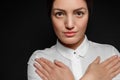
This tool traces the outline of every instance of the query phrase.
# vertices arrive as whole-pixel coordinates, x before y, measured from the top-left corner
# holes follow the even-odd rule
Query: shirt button
[[[76,52],[73,53],[76,54]]]

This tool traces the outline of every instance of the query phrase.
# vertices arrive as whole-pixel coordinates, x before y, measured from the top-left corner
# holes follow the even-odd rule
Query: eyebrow
[[[63,9],[57,8],[54,8],[53,11],[56,10],[64,12],[67,12]],[[88,10],[86,8],[82,7],[81,8],[75,9],[73,12],[84,9],[84,10]]]
[[[86,11],[87,9],[83,7],[76,9],[73,11],[84,10]]]
[[[59,11],[65,12],[65,10],[58,8],[54,8],[52,11],[58,10]]]

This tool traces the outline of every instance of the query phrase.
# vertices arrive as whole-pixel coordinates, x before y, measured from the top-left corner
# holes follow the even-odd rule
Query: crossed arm
[[[88,67],[85,74],[83,76],[80,80],[112,80],[116,75],[120,74],[120,57],[119,57],[116,55],[113,56],[106,60],[100,63],[100,57],[97,57]],[[34,63],[34,67],[36,68],[36,73],[44,80],[74,80],[74,78],[73,74],[69,68],[70,67],[68,67],[64,64],[61,62],[56,60],[53,62],[50,61],[44,58],[38,58],[34,60],[38,63]]]

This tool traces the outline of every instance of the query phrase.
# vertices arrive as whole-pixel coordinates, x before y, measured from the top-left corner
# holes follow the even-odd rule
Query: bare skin
[[[40,64],[39,66],[36,62],[34,65],[36,68],[36,73],[44,80],[74,80],[73,74],[72,73],[70,69],[64,64],[59,61],[55,60],[53,64],[51,61],[50,61],[44,58],[40,58],[35,60]]]
[[[116,56],[113,56],[105,61],[100,63],[100,57],[97,57],[96,60],[91,63],[88,68],[85,74],[81,80],[90,80],[88,79],[95,80],[112,80],[116,75],[120,74],[120,57],[119,57],[115,55]]]
[[[86,72],[80,80],[90,80],[88,79],[95,80],[112,80],[116,75],[120,74],[120,57],[119,57],[115,55],[116,56],[113,56],[106,60],[100,63],[100,57],[98,57],[89,65],[87,70]],[[66,65],[59,61],[54,61],[54,63],[53,63],[50,61],[44,58],[39,58],[41,59],[36,59],[37,64],[36,62],[34,65],[36,69],[36,73],[44,80],[74,80],[74,77],[72,73],[68,67]],[[38,65],[39,64],[41,65]]]

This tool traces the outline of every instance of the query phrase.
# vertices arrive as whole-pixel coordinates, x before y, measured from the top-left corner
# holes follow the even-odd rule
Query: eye
[[[78,17],[82,17],[84,14],[85,13],[81,11],[77,11],[76,13],[75,11],[75,15]]]
[[[64,15],[64,13],[62,12],[56,12],[55,15],[57,17],[63,17]]]

